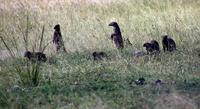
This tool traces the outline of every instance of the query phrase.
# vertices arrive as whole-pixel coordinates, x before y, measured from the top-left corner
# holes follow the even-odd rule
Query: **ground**
[[[93,0],[68,1],[68,0],[57,1],[49,0],[32,1],[22,0],[17,1],[11,0],[4,0],[0,2],[0,35],[1,39],[0,46],[0,108],[10,109],[15,108],[52,109],[56,108],[61,109],[83,109],[87,108],[96,109],[161,109],[196,109],[200,108],[200,48],[200,0],[181,0],[177,1],[171,0],[164,1],[152,0],[133,0],[119,1],[107,0],[103,1]],[[171,53],[164,53],[162,49],[160,54],[156,56],[147,56],[137,57],[133,56],[134,52],[146,50],[142,47],[144,43],[153,39],[157,40],[162,48],[162,36],[167,34],[176,41],[178,51]],[[115,21],[119,23],[123,38],[129,38],[133,45],[125,47],[124,51],[118,51],[113,43],[110,39],[110,35],[113,30],[108,25],[111,21]],[[44,52],[47,54],[48,60],[46,63],[33,63],[23,58],[23,53],[25,49],[38,51],[49,43]],[[60,24],[67,53],[56,54],[55,47],[52,42],[53,28],[55,24]],[[103,51],[108,55],[108,59],[100,61],[94,61],[91,54],[95,51]],[[146,81],[145,85],[138,86],[133,82],[142,76]],[[159,78],[163,83],[156,86],[155,81]],[[27,42],[23,40],[25,37]]]

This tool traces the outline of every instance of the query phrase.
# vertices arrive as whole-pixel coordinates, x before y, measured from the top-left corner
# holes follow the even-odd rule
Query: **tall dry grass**
[[[164,1],[150,0],[152,1],[143,0],[141,1],[126,1],[122,3],[118,4],[110,3],[102,5],[98,3],[87,5],[82,1],[77,3],[73,3],[66,1],[62,1],[63,3],[59,4],[61,1],[59,2],[54,1],[56,5],[50,8],[44,8],[39,5],[46,5],[45,1],[40,1],[36,2],[32,1],[17,1],[21,3],[20,9],[12,9],[8,11],[5,10],[1,11],[1,21],[3,21],[1,24],[1,30],[3,35],[7,40],[12,39],[13,35],[17,39],[21,49],[22,47],[21,39],[22,35],[20,31],[26,31],[23,29],[27,26],[23,23],[26,21],[26,15],[30,16],[30,20],[29,25],[31,29],[29,32],[30,34],[31,42],[35,41],[38,38],[42,25],[44,25],[46,29],[44,35],[45,35],[44,40],[48,42],[52,40],[53,26],[58,23],[61,24],[61,31],[63,35],[68,51],[79,51],[85,49],[97,49],[108,48],[112,49],[114,46],[109,39],[112,29],[107,26],[108,23],[112,21],[118,21],[122,30],[122,34],[124,38],[129,38],[134,45],[135,45],[133,49],[142,49],[142,43],[151,39],[161,40],[161,35],[168,34],[174,38],[177,42],[181,49],[187,48],[183,45],[187,45],[188,49],[197,48],[193,47],[194,43],[198,43],[199,31],[199,22],[198,24],[199,15],[198,0],[192,0],[188,1],[184,0],[178,1],[180,2],[170,0]],[[53,46],[49,46],[47,52],[52,52]],[[7,1],[6,4],[13,3],[8,1]],[[31,7],[35,7],[38,6],[38,7],[34,9]]]
[[[24,66],[20,57],[15,60],[1,60],[0,69],[0,94],[5,96],[0,96],[0,104],[5,107],[9,104],[10,108],[86,108],[142,108],[146,109],[153,108],[197,108],[200,106],[199,89],[199,67],[200,39],[199,35],[200,25],[200,15],[199,0],[129,0],[117,2],[88,0],[72,1],[65,0],[59,1],[49,1],[41,0],[35,1],[21,0],[17,1],[7,0],[3,0],[0,6],[0,36],[5,40],[0,42],[0,49],[5,51],[4,41],[11,51],[18,51],[22,52],[26,49],[39,51],[42,45],[44,46],[52,41],[53,29],[54,25],[60,23],[63,37],[68,54],[61,54],[57,56],[50,57],[52,53],[55,56],[55,48],[52,43],[43,51],[55,62],[42,64],[39,77],[39,83],[37,87],[28,86],[22,85],[18,87],[12,87],[19,84],[19,76],[12,72],[15,65]],[[158,57],[154,58],[147,56],[139,58],[131,57],[130,52],[137,50],[143,50],[143,43],[152,39],[158,40],[161,45],[161,36],[165,34],[170,35],[177,43],[178,52],[171,54],[162,52]],[[117,21],[121,28],[122,34],[124,38],[129,38],[134,45],[125,49],[123,53],[118,52],[110,39],[110,35],[113,30],[107,25],[112,21]],[[91,52],[94,51],[106,51],[110,58],[102,62],[95,62],[90,59]],[[148,84],[144,86],[133,86],[128,83],[139,78],[144,76]],[[166,84],[156,87],[153,82],[157,79],[162,79]],[[9,65],[8,70],[2,63]],[[24,36],[28,36],[27,45]],[[43,37],[41,43],[41,32]]]

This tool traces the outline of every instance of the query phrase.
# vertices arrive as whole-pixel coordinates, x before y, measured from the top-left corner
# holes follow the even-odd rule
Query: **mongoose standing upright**
[[[62,37],[60,29],[60,25],[58,23],[56,26],[55,24],[54,31],[55,29],[53,36],[53,42],[56,46],[56,49],[57,53],[61,50],[63,50],[65,53],[66,51]]]
[[[118,22],[112,22],[108,25],[111,26],[113,26],[114,30],[114,32],[115,33],[111,34],[111,38],[114,42],[117,48],[119,49],[123,49],[124,47],[123,39],[121,33],[119,26],[117,23]]]

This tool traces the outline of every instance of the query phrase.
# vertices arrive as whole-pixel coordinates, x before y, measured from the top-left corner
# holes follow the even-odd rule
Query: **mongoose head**
[[[58,24],[56,25],[55,25],[54,29],[58,31],[60,30],[60,25]]]
[[[32,53],[30,51],[26,51],[24,54],[24,58],[25,57],[29,59],[32,58]]]
[[[168,35],[164,35],[162,36],[163,40],[164,40],[168,39]]]
[[[117,22],[112,22],[107,26],[113,26],[114,27],[118,26]]]

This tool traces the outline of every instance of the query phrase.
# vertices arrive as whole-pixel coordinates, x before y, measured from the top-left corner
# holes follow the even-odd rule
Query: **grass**
[[[199,0],[183,0],[179,1],[171,0],[162,1],[154,0],[145,0],[137,1],[135,0],[125,1],[121,3],[95,4],[87,3],[83,2],[79,3],[70,3],[66,1],[63,5],[56,6],[51,8],[42,4],[38,1],[36,6],[27,2],[30,5],[17,5],[15,10],[8,6],[11,1],[7,0],[4,5],[9,7],[0,12],[0,35],[11,50],[21,52],[26,49],[38,51],[41,50],[41,32],[43,46],[52,40],[53,26],[58,23],[61,25],[61,30],[65,44],[68,53],[56,55],[54,46],[51,42],[44,51],[48,57],[48,62],[40,64],[39,82],[37,86],[22,84],[20,76],[16,71],[16,67],[22,68],[22,72],[26,74],[26,60],[19,56],[13,59],[5,59],[0,61],[0,108],[22,108],[49,109],[53,108],[64,109],[69,108],[75,109],[80,108],[86,109],[90,108],[101,109],[157,109],[161,108],[166,109],[196,109],[200,108],[200,57],[197,56],[200,52],[200,26],[199,22],[200,16]],[[138,50],[143,50],[143,43],[152,39],[158,40],[161,45],[161,36],[168,33],[177,43],[178,52],[172,53],[162,53],[156,57],[146,56],[138,58],[131,56],[131,52]],[[129,38],[133,45],[124,49],[121,53],[117,51],[113,43],[109,39],[112,30],[107,24],[114,20],[118,22],[121,28],[123,37]],[[108,53],[109,59],[98,62],[92,60],[91,55],[92,51],[102,51]],[[132,82],[140,77],[145,77],[147,85],[142,86],[137,86]],[[160,86],[156,86],[153,81],[160,79],[165,83]],[[5,50],[4,42],[0,42],[0,49]],[[28,45],[23,39],[28,33]]]

